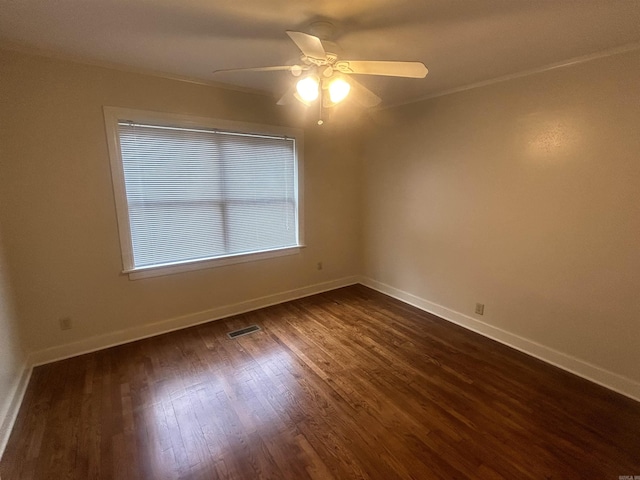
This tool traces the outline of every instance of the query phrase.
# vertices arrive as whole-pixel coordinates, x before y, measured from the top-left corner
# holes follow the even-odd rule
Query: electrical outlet
[[[59,319],[59,323],[61,331],[62,330],[68,330],[72,328],[72,321],[70,317],[64,317]]]
[[[317,270],[322,270],[323,268],[323,262],[318,262],[317,265]]]
[[[479,315],[483,315],[484,311],[484,304],[478,303],[477,304],[476,302],[475,313]]]

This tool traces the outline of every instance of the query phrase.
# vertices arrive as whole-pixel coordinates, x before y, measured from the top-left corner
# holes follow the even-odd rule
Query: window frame
[[[198,116],[149,111],[107,106],[103,108],[109,154],[122,260],[122,274],[128,274],[131,280],[217,267],[297,254],[304,248],[304,224],[303,179],[304,163],[303,159],[304,145],[304,130],[294,128],[225,120]],[[238,133],[287,137],[294,139],[294,164],[297,229],[297,244],[293,246],[200,259],[142,267],[134,267],[133,258],[133,250],[120,141],[118,133],[118,123],[123,121],[181,128],[201,128]]]

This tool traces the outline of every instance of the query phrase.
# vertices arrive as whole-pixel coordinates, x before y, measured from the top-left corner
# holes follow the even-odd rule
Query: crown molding
[[[538,74],[553,70],[569,67],[603,58],[614,56],[638,50],[640,50],[640,42],[635,42],[586,55],[575,57],[569,59],[535,68],[509,74],[440,91],[408,101],[395,103],[382,107],[382,109],[389,109],[417,103],[435,98],[446,96],[511,80]]]
[[[273,98],[273,94],[267,91],[234,85],[226,83],[206,80],[198,78],[138,67],[101,60],[85,56],[58,52],[50,49],[45,49],[5,39],[0,38],[0,50],[4,50],[16,52],[27,55],[38,56],[56,60],[91,66],[135,74],[151,76],[176,81],[212,87],[227,90]]]

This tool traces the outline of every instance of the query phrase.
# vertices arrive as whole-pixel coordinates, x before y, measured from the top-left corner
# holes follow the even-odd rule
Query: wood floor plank
[[[35,368],[0,468],[2,480],[49,479],[290,479],[590,479],[640,475],[640,404],[396,300],[361,286],[352,286]],[[254,324],[261,326],[261,331],[230,340],[225,333]]]

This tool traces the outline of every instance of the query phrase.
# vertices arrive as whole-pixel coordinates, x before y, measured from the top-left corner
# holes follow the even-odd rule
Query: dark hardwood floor
[[[622,475],[640,475],[640,404],[364,287],[354,286],[36,368],[1,465],[2,479],[212,479],[216,478],[335,479],[616,479]],[[255,323],[263,330],[231,341],[226,332]]]

